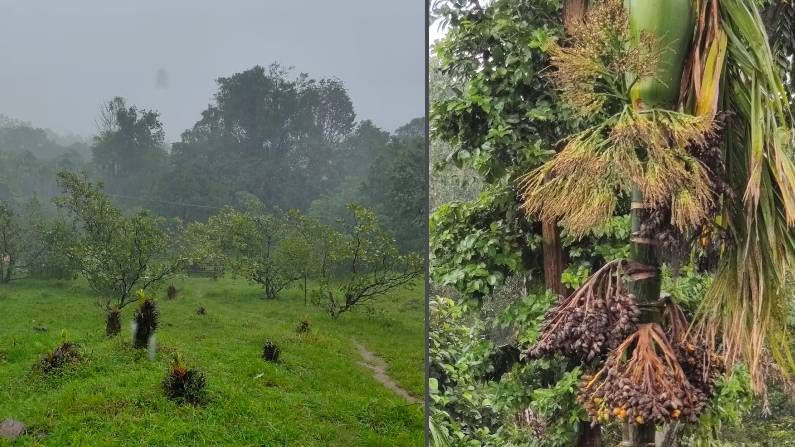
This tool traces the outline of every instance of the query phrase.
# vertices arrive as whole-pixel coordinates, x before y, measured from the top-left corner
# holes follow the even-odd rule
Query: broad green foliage
[[[662,268],[662,289],[670,294],[683,309],[690,315],[695,314],[712,282],[713,278],[712,274],[704,272],[700,272],[693,263],[687,263],[680,268],[675,276],[668,265]]]
[[[475,2],[435,1],[435,13],[451,26],[447,36],[435,49],[443,72],[455,83],[454,94],[435,99],[431,108],[431,123],[434,137],[452,143],[451,160],[457,164],[474,167],[488,183],[527,167],[535,166],[552,152],[572,121],[556,103],[553,90],[541,71],[546,67],[548,58],[542,49],[548,41],[562,33],[559,21],[560,1],[498,0],[490,3],[486,9],[474,6]]]
[[[564,363],[548,360],[511,364],[506,371],[495,371],[494,345],[482,320],[467,307],[447,298],[433,297],[430,304],[431,314],[430,350],[432,416],[436,430],[447,437],[451,446],[503,446],[507,445],[550,446],[570,446],[585,415],[576,402],[576,393],[580,372],[579,368],[569,369]],[[503,313],[497,324],[501,326],[528,328],[520,339],[531,340],[535,337],[541,317],[552,299],[550,294],[538,296],[529,296],[512,305],[513,309]]]
[[[440,0],[433,3],[433,14],[450,27],[447,36],[435,47],[443,93],[434,97],[431,106],[431,139],[450,146],[451,152],[446,158],[451,164],[478,173],[485,186],[479,199],[470,203],[451,203],[437,206],[431,220],[431,276],[437,284],[453,286],[467,298],[481,299],[487,296],[510,275],[526,273],[539,258],[539,228],[526,220],[518,208],[520,199],[515,180],[518,175],[544,162],[555,152],[560,140],[578,123],[557,101],[551,84],[543,72],[550,59],[543,49],[550,41],[562,35],[559,1],[496,0],[483,7],[477,2]],[[454,167],[440,163],[435,169],[449,169]]]
[[[423,264],[419,255],[415,254],[401,255],[393,236],[380,226],[374,211],[352,204],[349,205],[350,215],[344,222],[343,234],[333,235],[330,244],[336,246],[336,250],[331,252],[328,260],[330,264],[321,270],[321,287],[318,293],[321,301],[324,301],[330,315],[336,318],[362,304],[387,294],[392,290],[409,286],[423,273]]]
[[[717,447],[725,445],[721,435],[728,428],[739,428],[750,410],[753,402],[753,396],[748,372],[742,367],[738,366],[730,375],[722,377],[717,381],[715,394],[714,398],[710,401],[707,409],[699,418],[698,424],[686,427],[682,438],[695,447]]]
[[[78,268],[94,290],[101,295],[107,308],[113,305],[119,309],[134,301],[133,290],[145,290],[160,283],[178,271],[190,258],[190,254],[180,246],[183,242],[181,224],[168,233],[165,228],[165,219],[153,216],[148,211],[139,211],[131,215],[125,215],[111,204],[110,200],[99,187],[74,174],[61,172],[58,178],[64,194],[56,200],[57,205],[74,219],[79,232],[79,238],[62,240],[63,246],[59,247]]]
[[[538,336],[538,328],[540,327],[544,314],[547,310],[558,298],[551,290],[545,290],[519,298],[512,302],[500,313],[495,316],[493,324],[496,328],[509,329],[518,328],[517,340],[517,344],[521,346],[527,346],[534,342]]]
[[[28,203],[15,211],[7,202],[0,201],[0,282],[6,283],[19,276],[31,276],[43,278],[68,278],[74,275],[73,265],[57,248],[59,243],[74,238],[74,232],[67,222],[59,219],[48,220],[43,216],[39,202],[32,200]]]
[[[434,15],[451,28],[436,48],[440,80],[431,109],[432,137],[451,149],[448,158],[437,154],[437,169],[450,169],[446,161],[478,174],[485,187],[476,201],[440,203],[431,219],[431,277],[437,286],[451,286],[454,298],[431,301],[432,433],[438,446],[576,445],[580,420],[587,419],[574,399],[581,367],[563,360],[517,362],[505,372],[501,356],[508,347],[520,352],[535,340],[539,319],[554,299],[548,294],[526,294],[526,288],[536,288],[539,226],[515,212],[522,198],[528,210],[542,202],[517,192],[518,176],[547,162],[552,154],[574,141],[574,155],[534,178],[540,184],[557,181],[561,194],[551,194],[538,212],[551,222],[562,216],[553,209],[583,210],[562,234],[569,267],[562,278],[568,287],[577,287],[596,265],[628,255],[630,234],[628,197],[614,194],[632,183],[616,184],[614,178],[587,174],[561,178],[561,173],[588,171],[586,155],[595,147],[630,163],[591,161],[596,165],[634,171],[649,164],[635,155],[636,144],[649,146],[649,139],[669,144],[676,138],[676,151],[666,146],[661,152],[673,159],[651,161],[676,166],[644,185],[648,197],[658,194],[661,202],[670,201],[672,186],[686,185],[669,220],[684,229],[705,218],[708,186],[685,147],[704,130],[706,122],[677,112],[659,114],[672,125],[629,126],[625,115],[613,119],[637,139],[631,146],[626,134],[605,145],[608,129],[592,126],[621,111],[630,99],[640,96],[626,85],[625,70],[641,75],[655,69],[653,62],[659,54],[625,46],[627,34],[609,42],[600,40],[601,29],[583,33],[590,49],[606,58],[559,70],[567,61],[576,62],[566,50],[572,41],[562,38],[561,2],[540,0],[434,1]],[[765,131],[790,119],[778,100],[792,98],[792,90],[780,95],[779,82],[767,82],[773,69],[759,32],[729,31],[729,58],[743,62],[738,68],[727,68],[729,84],[723,94],[739,105],[739,117],[753,126],[728,126],[730,138],[739,142],[751,139],[757,149],[751,158],[744,152],[730,153],[726,161],[732,181],[743,183],[748,175],[741,168],[750,161],[761,176],[760,220],[777,221],[768,231],[743,220],[746,208],[741,202],[716,222],[742,233],[751,224],[754,239],[702,257],[703,246],[690,253],[666,253],[665,286],[691,317],[711,283],[709,257],[748,266],[741,279],[747,283],[780,268],[784,262],[760,263],[768,258],[782,258],[792,245],[781,224],[789,210],[789,190],[776,192],[775,183],[786,184],[791,169],[775,149],[788,150],[790,136],[779,132],[775,141]],[[695,445],[714,445],[727,439],[719,431],[745,414],[750,382],[741,371],[721,379],[716,395],[700,423],[683,434]],[[769,7],[764,19],[779,29],[790,27],[791,1],[725,1],[705,3],[721,6],[716,19],[758,29],[752,3]],[[789,38],[769,33],[779,71],[791,71],[792,61]],[[754,311],[749,304],[731,322],[751,324]],[[756,199],[757,190],[735,187],[736,199]],[[739,263],[727,257],[733,248],[756,263]],[[595,105],[580,115],[565,107],[564,98],[574,105]],[[571,81],[579,69],[592,84],[554,81]],[[658,17],[654,20],[674,20],[686,28],[688,16]],[[667,81],[666,101],[676,98],[676,85]],[[753,291],[754,287],[724,288],[729,293]],[[780,248],[757,249],[771,238]],[[695,232],[687,243],[711,236]],[[745,95],[746,91],[769,91],[772,95]],[[778,176],[767,172],[774,163],[780,167]],[[784,75],[780,83],[791,87],[792,79]],[[520,290],[507,279],[519,277]],[[616,91],[605,92],[604,86],[620,86]],[[786,291],[772,284],[765,291]],[[569,93],[552,87],[571,86]],[[585,135],[579,131],[590,126],[594,130]],[[612,436],[617,426],[604,427]],[[734,199],[721,198],[722,206]]]
[[[570,289],[574,290],[586,280],[594,268],[603,265],[607,262],[618,259],[624,259],[628,257],[630,250],[629,238],[630,234],[630,215],[613,216],[604,226],[594,228],[586,236],[578,238],[563,230],[562,243],[568,252],[569,263],[564,272],[562,278],[563,283]]]
[[[429,336],[431,377],[430,382],[430,396],[433,412],[433,418],[439,429],[450,437],[452,446],[475,445],[488,445],[489,440],[497,441],[492,431],[499,424],[496,415],[491,409],[488,393],[484,392],[476,378],[481,377],[487,372],[488,364],[486,360],[491,347],[483,335],[481,322],[468,316],[465,308],[457,305],[450,298],[432,297],[430,303],[430,329]]]
[[[532,254],[532,250],[537,247],[539,236],[533,233],[524,221],[515,215],[510,219],[504,218],[500,211],[506,207],[505,202],[513,202],[513,197],[507,193],[496,194],[492,191],[484,192],[477,202],[469,203],[452,202],[441,206],[432,214],[430,223],[431,245],[430,255],[432,278],[436,284],[453,287],[467,297],[472,297],[479,300],[491,294],[494,288],[502,284],[508,275],[525,270],[524,259]]]
[[[222,258],[232,270],[253,282],[260,284],[264,288],[265,297],[271,299],[276,298],[280,291],[299,278],[301,273],[294,262],[287,259],[290,250],[301,249],[295,244],[284,244],[287,234],[287,227],[283,216],[276,214],[267,214],[260,203],[246,211],[239,211],[229,207],[209,218],[207,224],[192,224],[193,233],[205,233],[206,240],[214,256]]]
[[[544,70],[550,63],[544,47],[562,35],[561,5],[560,1],[496,0],[484,6],[468,1],[437,1],[434,12],[451,26],[445,39],[436,48],[441,76],[445,81],[445,92],[433,98],[431,113],[432,138],[450,146],[451,152],[446,159],[457,166],[478,174],[485,185],[477,201],[440,204],[431,217],[431,273],[434,284],[453,287],[459,294],[457,303],[482,302],[502,287],[508,277],[526,277],[540,271],[540,226],[526,219],[519,209],[520,199],[516,177],[548,160],[564,138],[580,125],[560,103]],[[492,326],[513,334],[508,341],[515,350],[536,337],[537,323],[554,298],[548,293],[523,297],[510,295],[511,305],[495,309],[495,316],[478,315],[477,309],[446,300],[432,301],[431,326],[431,375],[438,386],[432,394],[434,430],[452,446],[571,445],[582,412],[573,400],[578,371],[550,362],[525,362],[497,375],[499,352],[506,352],[490,342]],[[527,411],[554,424],[538,437],[530,427],[516,425]],[[577,256],[586,270],[588,261],[597,256],[584,248]],[[441,161],[435,169],[448,169],[452,167]],[[573,241],[569,241],[570,249],[582,246]]]

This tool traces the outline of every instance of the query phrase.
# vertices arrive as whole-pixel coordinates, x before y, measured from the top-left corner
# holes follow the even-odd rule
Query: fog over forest
[[[370,119],[380,128],[392,131],[424,112],[424,65],[420,56],[424,51],[423,3],[410,8],[400,2],[371,2],[360,0],[330,2],[237,0],[224,4],[203,0],[143,1],[126,3],[85,0],[77,3],[37,0],[22,2],[1,1],[0,27],[8,37],[0,41],[4,64],[0,74],[0,113],[64,134],[75,133],[89,138],[95,131],[94,119],[101,103],[120,95],[132,103],[159,111],[165,126],[165,142],[173,142],[200,118],[199,114],[212,100],[216,78],[275,61],[316,77],[334,77],[344,80],[360,118]]]
[[[45,4],[36,1],[25,8],[7,4],[0,25],[24,38],[1,43],[8,69],[0,73],[0,199],[22,209],[32,198],[48,213],[56,212],[51,200],[60,193],[56,180],[57,171],[84,172],[91,181],[100,182],[115,204],[126,210],[145,208],[157,214],[189,221],[203,220],[227,205],[236,206],[250,193],[272,209],[297,209],[332,224],[352,202],[372,208],[405,249],[419,249],[421,236],[414,230],[422,222],[423,198],[424,131],[423,62],[410,43],[423,44],[421,29],[396,28],[400,15],[412,14],[405,8],[350,0],[312,7],[323,9],[303,18],[301,27],[289,26],[278,17],[297,16],[302,2],[266,5],[246,0],[224,10],[207,2],[171,2],[167,7],[149,1],[131,6]]]

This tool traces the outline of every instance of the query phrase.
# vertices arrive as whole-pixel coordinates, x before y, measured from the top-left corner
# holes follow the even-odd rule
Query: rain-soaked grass
[[[133,305],[122,310],[122,335],[105,338],[104,314],[83,282],[21,280],[0,288],[0,420],[10,417],[26,422],[28,430],[13,446],[415,446],[423,444],[423,405],[410,404],[375,380],[371,371],[357,364],[362,359],[351,341],[355,339],[387,362],[387,374],[422,402],[424,373],[423,295],[421,283],[383,298],[374,306],[331,320],[319,306],[305,305],[301,289],[286,290],[277,300],[263,300],[260,289],[241,280],[229,279],[184,278],[174,282],[180,290],[177,300],[167,300],[165,289],[157,292],[162,324],[156,334],[157,351],[154,359],[132,348],[130,326]],[[182,405],[167,399],[159,386],[175,352],[181,353],[188,367],[200,369],[207,375],[208,402],[203,406]],[[33,370],[33,365],[60,342],[63,329],[82,352],[81,360],[47,376]],[[264,339],[276,341],[282,349],[279,363],[264,362],[261,357]],[[296,327],[302,319],[309,319],[312,328],[308,334],[296,334]],[[204,316],[195,312],[201,305],[207,310]]]

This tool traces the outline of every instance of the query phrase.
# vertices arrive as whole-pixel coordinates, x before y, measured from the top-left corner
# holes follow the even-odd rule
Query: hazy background
[[[0,41],[0,114],[32,123],[35,127],[50,128],[61,134],[77,133],[87,138],[96,132],[94,120],[102,103],[120,95],[133,104],[160,112],[168,143],[178,140],[181,132],[195,124],[217,88],[214,79],[247,69],[257,64],[266,66],[275,61],[316,78],[339,77],[348,89],[359,119],[369,119],[388,132],[424,113],[424,2],[416,1],[413,8],[406,2],[359,0],[338,0],[333,2],[240,0],[225,2],[186,0],[118,2],[94,0],[62,1],[0,1],[0,28],[5,38]]]

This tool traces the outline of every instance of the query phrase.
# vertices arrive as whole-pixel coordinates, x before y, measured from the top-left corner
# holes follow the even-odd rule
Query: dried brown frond
[[[767,363],[773,359],[777,362],[784,358],[785,365],[779,365],[782,372],[790,375],[788,367],[793,361],[793,355],[790,349],[790,335],[788,326],[791,296],[783,285],[768,285],[764,279],[765,275],[774,278],[776,273],[765,267],[765,258],[772,254],[760,252],[758,244],[746,244],[743,250],[733,250],[724,254],[719,268],[711,287],[706,295],[696,322],[699,335],[710,341],[712,349],[719,349],[728,365],[742,362],[748,367],[755,393],[764,397],[766,393]],[[767,238],[766,234],[759,232],[759,238]]]
[[[704,407],[706,399],[704,394],[690,383],[678,360],[676,355],[661,327],[654,323],[642,325],[611,353],[603,368],[593,376],[584,376],[578,399],[592,418],[604,423],[612,417],[620,421],[636,424],[652,423],[660,425],[681,420],[695,421]]]
[[[628,262],[624,260],[617,260],[606,264],[596,272],[578,289],[566,298],[561,298],[557,304],[547,311],[540,332],[539,339],[528,353],[529,358],[539,358],[558,353],[570,358],[577,358],[587,362],[597,358],[601,358],[623,341],[625,336],[635,329],[640,312],[634,296],[630,294],[624,284]]]

